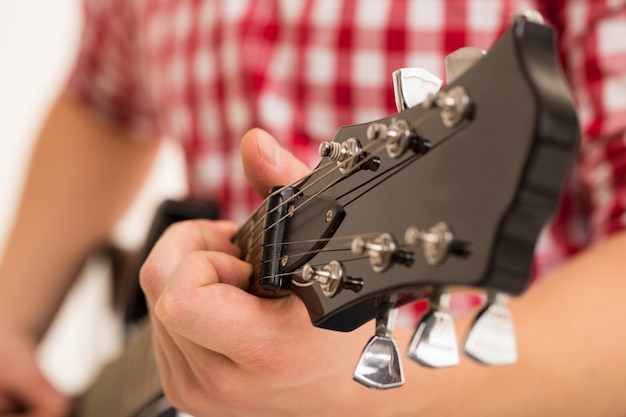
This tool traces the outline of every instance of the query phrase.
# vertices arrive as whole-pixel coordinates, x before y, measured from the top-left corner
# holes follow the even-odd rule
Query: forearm
[[[621,232],[606,242],[598,245],[581,256],[575,258],[534,286],[523,296],[510,302],[515,321],[519,352],[519,364],[494,369],[480,365],[463,356],[461,366],[447,369],[426,369],[411,363],[406,363],[407,385],[391,396],[399,395],[397,404],[403,403],[413,413],[408,415],[445,416],[461,414],[467,417],[474,416],[613,416],[623,415],[626,405],[623,388],[626,384],[626,364],[623,360],[623,353],[626,349],[626,335],[622,327],[626,320],[626,310],[622,299],[626,291],[626,232]],[[458,323],[458,335],[462,339],[472,317],[461,317]],[[401,344],[406,345],[409,334],[400,332]],[[428,398],[421,398],[421,393],[426,393]]]
[[[68,97],[61,97],[54,106],[44,125],[32,157],[21,200],[0,268],[0,319],[31,332],[38,338],[42,335],[82,262],[90,250],[105,240],[111,227],[128,207],[152,163],[158,145],[132,142],[123,137],[126,133],[114,129],[93,118],[85,109]]]

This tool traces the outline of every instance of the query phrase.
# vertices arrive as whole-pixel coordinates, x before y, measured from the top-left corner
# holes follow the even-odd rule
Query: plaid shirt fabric
[[[488,49],[497,36],[510,25],[512,11],[537,9],[561,32],[560,43],[565,69],[579,107],[584,137],[580,157],[556,219],[543,234],[538,247],[537,270],[543,271],[586,245],[624,227],[626,217],[626,0],[263,0],[85,0],[85,33],[76,66],[68,88],[105,118],[139,132],[143,136],[166,136],[182,142],[187,160],[189,188],[193,197],[220,201],[225,218],[244,219],[259,202],[244,182],[239,153],[239,140],[246,130],[257,125],[269,131],[312,167],[318,162],[318,142],[331,139],[339,126],[366,122],[395,112],[390,73],[400,67],[422,67],[442,77],[445,55],[466,45]]]

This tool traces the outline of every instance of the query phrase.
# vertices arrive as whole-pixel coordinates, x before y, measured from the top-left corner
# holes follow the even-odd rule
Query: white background
[[[80,0],[0,0],[0,253],[5,243],[17,205],[21,186],[34,140],[49,105],[61,88],[73,61],[80,32]],[[114,354],[119,345],[120,328],[108,307],[107,300],[109,293],[106,265],[93,261],[86,269],[47,338],[40,354],[42,367],[58,387],[71,394],[86,384],[96,371],[99,362]],[[117,229],[118,239],[126,246],[138,245],[150,220],[150,213],[163,197],[179,195],[184,192],[181,154],[173,145],[166,145],[160,155],[153,174],[135,206]]]

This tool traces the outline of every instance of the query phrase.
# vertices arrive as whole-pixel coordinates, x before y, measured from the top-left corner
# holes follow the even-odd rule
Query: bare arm
[[[140,143],[129,138],[127,133],[109,126],[97,119],[78,103],[68,96],[62,96],[54,105],[43,127],[34,151],[15,220],[0,267],[0,382],[0,415],[58,417],[64,415],[68,402],[46,380],[37,367],[35,349],[88,253],[107,238],[110,229],[130,204],[148,172],[158,148],[157,142]]]
[[[615,416],[623,416],[626,409],[626,396],[622,393],[626,382],[626,364],[623,359],[626,341],[623,325],[626,321],[626,310],[623,300],[626,289],[625,270],[626,232],[619,232],[605,242],[600,243],[574,258],[530,289],[522,296],[512,300],[510,305],[515,319],[519,353],[519,361],[516,365],[492,368],[477,364],[465,357],[458,368],[431,370],[407,364],[407,391],[425,394],[412,401],[403,398],[408,409],[420,410],[424,416],[451,415],[454,410],[463,410],[464,416]],[[464,336],[471,317],[462,317],[458,323],[458,335]]]
[[[138,143],[125,137],[125,133],[108,126],[90,114],[71,98],[63,96],[54,105],[45,123],[33,155],[21,201],[0,269],[0,320],[10,319],[13,324],[30,331],[39,338],[43,333],[79,266],[87,253],[106,238],[112,226],[130,204],[148,172],[157,149],[156,143]]]

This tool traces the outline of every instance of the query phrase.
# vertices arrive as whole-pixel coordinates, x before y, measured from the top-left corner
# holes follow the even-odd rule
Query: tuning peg
[[[344,289],[348,289],[356,292],[360,291],[363,285],[363,280],[360,278],[354,278],[347,275],[345,268],[342,263],[336,260],[333,260],[322,267],[318,268],[314,267],[310,264],[305,264],[302,269],[301,278],[306,282],[318,282],[322,292],[327,298],[332,298]]]
[[[517,361],[517,347],[512,314],[505,304],[508,300],[508,296],[501,293],[489,293],[486,306],[480,311],[475,320],[467,337],[464,348],[465,352],[472,358],[481,363],[495,366],[512,364]]]
[[[380,167],[380,158],[372,155],[364,151],[359,140],[355,138],[350,138],[342,143],[330,142],[324,141],[320,143],[319,150],[319,155],[323,157],[327,157],[332,160],[337,162],[340,172],[347,174],[358,168],[359,169],[375,171]]]
[[[447,311],[450,299],[450,294],[436,291],[431,295],[429,310],[422,319],[418,325],[409,347],[407,356],[422,365],[435,368],[448,367],[457,365],[459,361],[458,343],[453,318]]]
[[[369,258],[372,269],[376,272],[382,272],[386,270],[395,263],[411,266],[413,262],[413,257],[412,253],[406,251],[400,250],[394,237],[388,233],[384,233],[370,241],[366,240],[360,236],[353,239],[351,247],[352,253],[357,254],[367,254]]]
[[[438,92],[442,84],[442,80],[428,71],[420,68],[402,68],[392,72],[394,93],[397,110],[402,111],[412,107],[424,101],[430,94],[434,94]]]
[[[410,149],[418,154],[425,154],[430,148],[430,142],[416,135],[412,132],[409,124],[406,120],[393,118],[388,124],[377,122],[373,122],[369,124],[366,135],[369,140],[376,141],[384,141],[388,155],[392,158],[397,158],[404,154],[404,152]]]
[[[369,388],[380,389],[388,389],[398,387],[404,384],[404,376],[399,348],[396,342],[392,337],[397,315],[397,311],[394,300],[388,299],[382,301],[379,305],[376,320],[376,335],[370,339],[363,352],[354,372],[353,379]]]
[[[423,248],[425,258],[429,265],[438,265],[447,257],[454,242],[455,238],[451,228],[446,222],[438,222],[427,230],[423,230],[411,225],[405,232],[405,243],[412,246],[418,246]]]
[[[446,76],[446,80],[448,84],[452,83],[462,75],[466,71],[481,59],[487,52],[479,48],[471,47],[463,47],[453,52],[446,56],[445,60]]]
[[[539,11],[533,10],[526,10],[522,11],[517,11],[512,14],[512,20],[514,21],[519,18],[523,18],[530,22],[531,22],[543,25],[545,23],[543,16]]]

